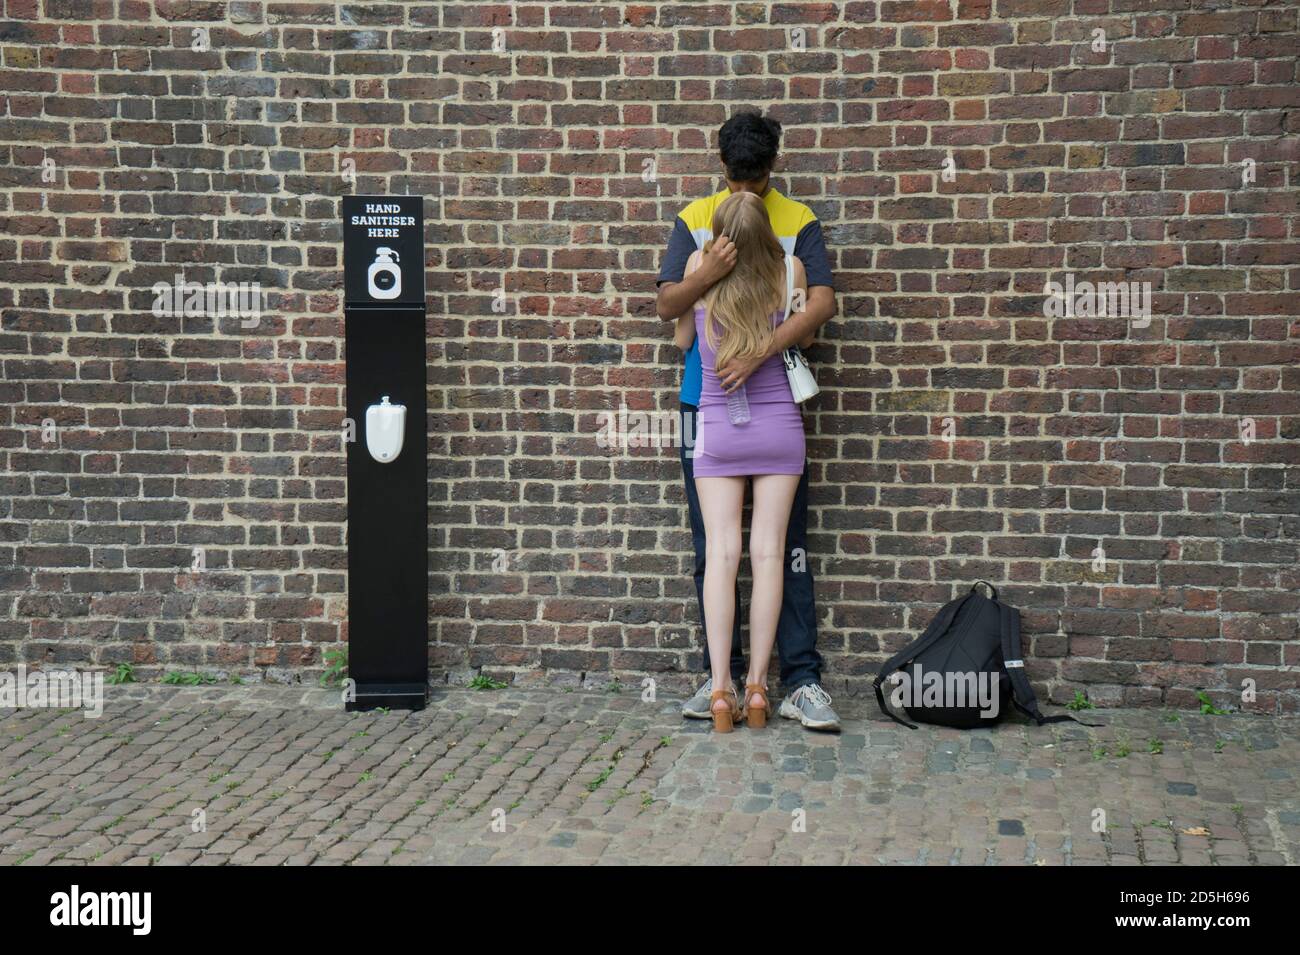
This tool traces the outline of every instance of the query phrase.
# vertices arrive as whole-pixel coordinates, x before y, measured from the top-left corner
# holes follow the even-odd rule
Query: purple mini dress
[[[805,467],[805,434],[801,411],[793,399],[781,355],[766,359],[743,386],[750,410],[750,421],[733,425],[728,414],[726,398],[715,369],[715,353],[705,333],[706,308],[696,305],[694,312],[703,376],[693,456],[695,477],[722,477],[776,474],[801,475]],[[770,316],[774,326],[783,316],[779,309]]]

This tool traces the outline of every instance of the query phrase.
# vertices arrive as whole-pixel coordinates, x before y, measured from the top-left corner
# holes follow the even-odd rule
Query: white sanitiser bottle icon
[[[390,405],[389,396],[383,396],[380,404],[369,406],[366,411],[365,422],[367,448],[372,458],[381,463],[390,463],[398,457],[403,445],[406,409],[404,405]]]
[[[374,298],[384,300],[396,298],[401,294],[401,267],[395,263],[401,261],[398,253],[386,247],[376,248],[376,259],[368,268],[368,293]]]

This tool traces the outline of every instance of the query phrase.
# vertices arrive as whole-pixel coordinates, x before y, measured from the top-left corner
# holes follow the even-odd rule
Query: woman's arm
[[[674,333],[674,343],[684,351],[689,350],[694,342],[696,333],[694,318],[694,304],[690,309],[677,317]],[[684,272],[684,278],[699,269],[702,261],[702,253],[697,250],[688,259]]]
[[[685,314],[677,317],[674,335],[674,343],[683,351],[687,351],[692,347],[696,335],[696,331],[693,314]]]

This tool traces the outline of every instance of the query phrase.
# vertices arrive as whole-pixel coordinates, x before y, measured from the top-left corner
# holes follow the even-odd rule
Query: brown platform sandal
[[[741,718],[743,712],[737,699],[734,688],[729,687],[712,691],[710,701],[710,711],[712,716],[714,731],[718,733],[728,733],[732,731],[735,722]],[[713,705],[720,700],[729,703],[728,708],[724,710],[716,710]]]
[[[765,728],[767,717],[772,713],[771,698],[766,685],[747,683],[745,689],[745,696],[744,713],[748,727],[753,728]],[[764,707],[750,706],[750,702],[756,694],[761,696],[764,701]]]

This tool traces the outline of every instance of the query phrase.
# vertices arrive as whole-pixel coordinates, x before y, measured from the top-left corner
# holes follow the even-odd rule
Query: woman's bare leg
[[[713,690],[728,689],[731,685],[730,660],[732,633],[735,614],[735,589],[741,553],[741,522],[746,481],[741,477],[696,477],[696,484],[706,537],[706,559],[703,591],[706,639],[708,643]],[[714,705],[714,709],[726,709],[727,705],[719,700]]]
[[[750,534],[750,553],[753,587],[750,603],[750,662],[746,682],[766,685],[767,673],[776,637],[777,626],[783,599],[784,561],[791,558],[784,551],[788,519],[800,479],[799,475],[762,475],[753,478],[753,501]],[[766,698],[755,695],[751,705],[758,707],[766,706]]]

